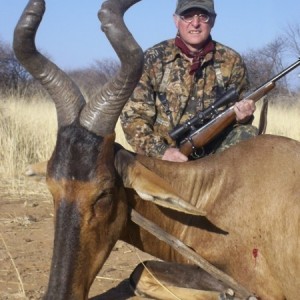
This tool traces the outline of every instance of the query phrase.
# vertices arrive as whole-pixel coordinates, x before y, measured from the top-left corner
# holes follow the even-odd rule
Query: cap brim
[[[207,10],[207,7],[203,7],[202,5],[187,5],[182,7],[176,11],[176,14],[180,15],[186,11],[192,9],[196,8],[197,9],[201,9],[212,15],[215,15],[215,12],[213,11]]]

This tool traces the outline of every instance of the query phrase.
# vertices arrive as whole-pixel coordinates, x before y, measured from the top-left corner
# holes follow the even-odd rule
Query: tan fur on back
[[[195,218],[187,215],[182,225],[183,216],[174,214],[174,221],[169,221],[170,214],[158,209],[148,214],[146,208],[142,208],[137,203],[137,210],[144,213],[153,221],[161,225],[166,230],[173,233],[210,262],[235,278],[243,285],[259,295],[264,299],[297,299],[300,288],[300,246],[299,242],[300,222],[300,143],[288,138],[264,135],[240,144],[214,156],[179,165],[174,163],[157,160],[142,156],[138,156],[138,161],[168,182],[178,194],[195,206],[206,212],[206,217],[211,224],[224,233],[219,234],[199,229]],[[178,262],[182,259],[175,257]]]

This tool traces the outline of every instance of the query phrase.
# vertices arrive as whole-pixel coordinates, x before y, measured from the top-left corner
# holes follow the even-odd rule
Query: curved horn
[[[123,18],[124,12],[131,6],[141,0],[108,0],[103,3],[98,15],[102,24],[102,28],[121,61],[121,67],[117,75],[104,85],[98,95],[86,104],[82,112],[80,118],[80,122],[84,127],[98,135],[103,136],[107,134],[113,133],[117,121],[123,107],[130,96],[139,80],[142,73],[143,63],[143,52],[125,25]]]
[[[81,108],[85,103],[84,99],[79,89],[69,77],[61,70],[58,67],[37,51],[35,44],[35,37],[36,33],[45,11],[45,0],[31,0],[27,5],[16,26],[14,33],[13,47],[17,58],[20,62],[33,77],[39,81],[48,92],[55,104],[57,112],[58,125],[59,127],[71,124],[78,116]]]

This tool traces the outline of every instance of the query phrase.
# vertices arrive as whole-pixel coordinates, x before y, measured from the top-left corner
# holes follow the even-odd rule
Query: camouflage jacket
[[[245,92],[248,87],[247,71],[241,56],[232,49],[214,41],[216,50],[207,54],[202,62],[200,67],[193,76],[189,72],[191,61],[174,45],[174,38],[160,43],[149,49],[145,53],[144,71],[140,80],[131,97],[123,109],[121,116],[121,123],[127,140],[136,152],[160,158],[168,147],[175,146],[175,142],[170,138],[168,133],[175,126],[194,116],[196,112],[205,109],[223,94],[230,86],[234,85],[240,95]]]

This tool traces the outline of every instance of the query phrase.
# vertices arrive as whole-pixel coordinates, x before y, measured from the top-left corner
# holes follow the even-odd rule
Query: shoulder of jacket
[[[215,45],[215,55],[222,57],[223,56],[224,58],[224,55],[232,57],[236,57],[238,59],[242,59],[242,57],[237,51],[230,47],[218,42],[214,41]]]
[[[163,41],[149,48],[145,51],[145,57],[146,61],[151,61],[151,63],[155,63],[157,61],[163,62],[167,62],[173,60],[176,55],[177,55],[178,51],[177,47],[175,45],[175,39],[169,39],[164,41]]]

